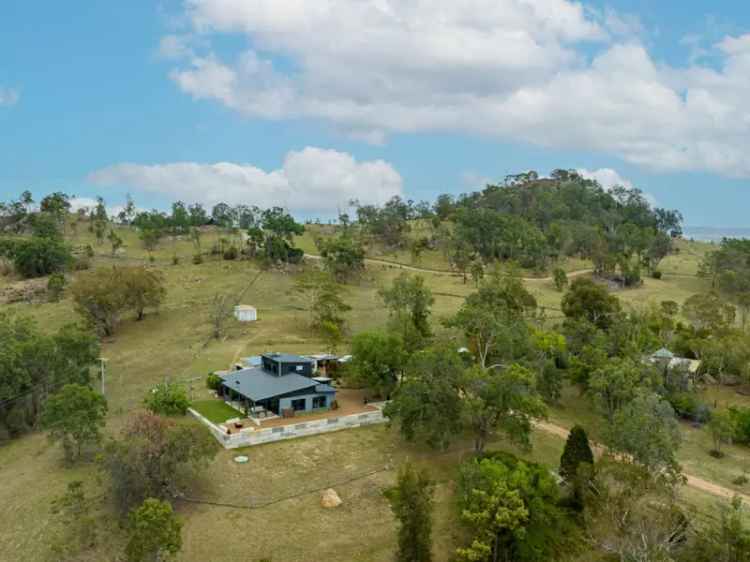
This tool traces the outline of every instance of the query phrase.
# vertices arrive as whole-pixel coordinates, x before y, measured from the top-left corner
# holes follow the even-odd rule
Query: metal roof
[[[674,358],[674,354],[667,349],[665,348],[661,348],[652,355],[652,357],[656,358],[665,359],[670,359]]]
[[[239,371],[235,371],[222,376],[225,386],[250,399],[255,402],[307,389],[320,393],[336,392],[333,388],[327,385],[323,385],[312,379],[292,373],[280,376],[270,374],[260,368],[247,368]]]
[[[314,361],[312,359],[292,354],[271,352],[263,354],[263,357],[282,363],[311,363]]]

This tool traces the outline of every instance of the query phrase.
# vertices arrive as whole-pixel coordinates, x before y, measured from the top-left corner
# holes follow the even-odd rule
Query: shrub
[[[175,255],[173,255],[172,258],[172,265],[179,265],[180,261],[180,260],[179,256]]]
[[[202,254],[198,253],[197,253],[193,255],[192,262],[193,264],[198,265],[203,263],[203,258]]]
[[[568,285],[568,278],[566,272],[561,268],[556,268],[553,273],[553,279],[555,287],[558,291],[562,292]]]
[[[55,302],[59,301],[65,286],[66,282],[65,276],[61,273],[54,273],[49,277],[47,285],[48,296],[50,301]]]
[[[180,385],[169,383],[164,383],[158,385],[152,389],[144,400],[144,404],[148,410],[154,413],[168,416],[185,415],[190,405],[190,402],[184,388]]]
[[[748,479],[744,474],[739,476],[732,480],[733,485],[741,486],[747,484],[749,480]]]
[[[61,241],[57,239],[35,237],[16,245],[12,258],[14,265],[19,274],[27,278],[41,277],[53,273],[63,271],[72,264],[72,255],[69,247]]]
[[[238,250],[237,250],[236,246],[232,245],[233,246],[230,246],[224,251],[223,255],[223,259],[228,261],[232,260],[236,260],[239,254]]]
[[[82,271],[90,269],[91,265],[90,260],[87,256],[81,256],[74,259],[72,267],[73,271]]]
[[[698,399],[696,395],[688,392],[677,392],[668,396],[667,400],[675,411],[678,416],[684,419],[700,423],[705,423],[710,419],[711,415],[710,408],[704,403]]]
[[[663,274],[662,273],[660,270],[654,270],[653,272],[652,270],[651,276],[652,278],[657,280],[661,279]]]
[[[94,251],[93,247],[89,244],[87,244],[84,249],[86,257],[91,258],[93,258],[95,254]]]
[[[734,440],[739,443],[747,445],[750,444],[750,408],[734,407],[729,407],[729,414],[734,430]]]
[[[209,389],[217,391],[220,387],[222,382],[222,378],[214,373],[209,373],[206,380],[206,384]]]

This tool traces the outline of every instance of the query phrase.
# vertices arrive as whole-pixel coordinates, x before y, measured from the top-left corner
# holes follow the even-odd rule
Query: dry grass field
[[[452,501],[457,464],[471,450],[468,443],[458,444],[445,455],[402,443],[392,431],[383,426],[335,433],[255,447],[244,452],[251,458],[247,465],[233,463],[234,452],[221,451],[208,470],[186,496],[211,503],[177,502],[177,507],[185,523],[184,548],[177,560],[191,562],[271,559],[275,562],[350,561],[375,562],[392,560],[396,530],[383,491],[393,483],[397,467],[407,459],[427,467],[438,481],[435,538],[435,560],[448,561],[458,533]],[[294,274],[260,270],[248,261],[227,262],[212,257],[199,266],[191,263],[194,250],[190,240],[164,240],[153,256],[153,265],[164,272],[168,294],[163,308],[140,322],[126,317],[115,337],[103,342],[103,355],[107,360],[106,393],[110,408],[107,432],[117,432],[128,415],[139,408],[148,388],[166,379],[185,382],[195,399],[209,397],[203,382],[208,371],[226,367],[239,357],[273,349],[299,353],[320,351],[323,345],[308,329],[307,314],[293,292]],[[0,560],[50,560],[48,548],[58,526],[50,511],[50,501],[64,491],[67,481],[82,479],[93,494],[103,494],[107,486],[93,463],[64,469],[61,452],[37,432],[0,447],[0,472],[5,478],[0,490]],[[705,245],[684,243],[679,255],[665,259],[663,281],[647,280],[644,287],[618,293],[625,302],[637,307],[667,299],[680,302],[706,285],[694,275]],[[351,333],[385,324],[388,316],[376,293],[401,272],[393,266],[373,265],[361,281],[347,287],[346,301],[353,307],[349,317]],[[745,470],[750,456],[742,447],[730,448],[728,458],[718,462],[707,455],[707,433],[686,427],[681,459],[687,469],[730,488],[732,479]],[[213,341],[208,319],[211,299],[220,292],[257,307],[259,321],[244,325],[231,320],[226,337]],[[437,299],[432,313],[435,322],[453,313],[474,287],[455,276],[424,274]],[[77,318],[69,296],[57,303],[7,305],[8,309],[34,317],[44,330],[53,330]],[[132,230],[120,229],[126,245],[122,254],[112,258],[107,245],[96,246],[96,268],[118,263],[149,263],[148,256]],[[103,510],[99,526],[106,531],[97,549],[83,560],[118,560],[123,536],[111,514]],[[569,389],[561,407],[551,411],[551,420],[566,426],[578,422],[594,428],[589,405]],[[533,451],[517,453],[556,467],[564,443],[559,437],[536,432]],[[561,297],[548,280],[527,281],[553,322]],[[328,511],[319,507],[320,488],[334,486],[345,502],[341,508]],[[714,499],[686,489],[685,500],[702,511],[713,505]],[[72,237],[75,244],[93,243],[90,233],[82,231]],[[209,231],[202,238],[205,251],[218,236]],[[310,235],[299,241],[306,251],[315,251]],[[735,394],[725,393],[715,398],[733,404]],[[179,256],[179,265],[172,265],[172,255]],[[502,441],[492,447],[507,448]]]

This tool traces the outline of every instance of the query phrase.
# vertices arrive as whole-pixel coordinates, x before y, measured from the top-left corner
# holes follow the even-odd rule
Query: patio
[[[229,434],[233,434],[249,428],[254,429],[261,429],[299,424],[308,421],[340,417],[355,414],[377,411],[377,407],[371,404],[365,404],[364,400],[366,395],[365,391],[357,389],[338,389],[336,399],[339,407],[334,410],[327,410],[299,415],[287,418],[281,417],[269,412],[267,417],[246,417],[221,424],[227,429]],[[236,427],[237,423],[241,424],[241,427]]]

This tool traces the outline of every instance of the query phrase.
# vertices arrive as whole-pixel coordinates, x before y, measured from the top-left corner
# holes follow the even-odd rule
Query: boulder
[[[328,489],[323,492],[321,499],[321,506],[325,508],[334,508],[340,506],[343,502],[340,497],[334,489]]]

